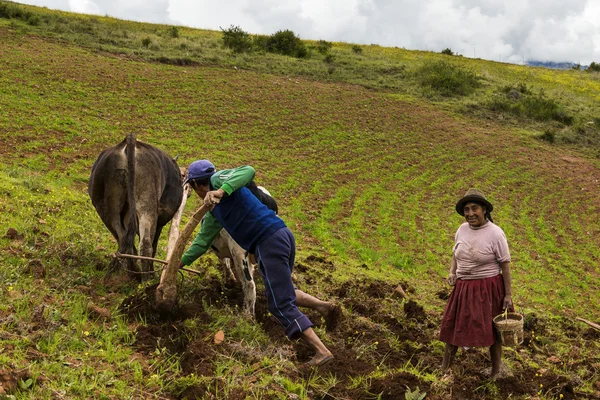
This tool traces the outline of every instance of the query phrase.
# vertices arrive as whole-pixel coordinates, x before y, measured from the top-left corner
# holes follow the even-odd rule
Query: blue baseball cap
[[[213,164],[208,160],[198,160],[193,162],[192,162],[188,168],[188,175],[186,179],[183,184],[185,184],[194,179],[202,179],[207,178],[211,176],[215,173],[215,168]]]

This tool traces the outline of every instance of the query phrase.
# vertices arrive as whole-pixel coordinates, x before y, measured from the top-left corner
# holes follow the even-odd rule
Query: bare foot
[[[492,371],[492,368],[485,368],[483,371],[484,374],[488,376],[490,380],[493,380],[505,378],[514,376],[510,369],[503,363],[502,362],[498,370],[499,371]]]
[[[332,354],[330,353],[325,353],[323,354],[317,354],[310,360],[306,363],[306,365],[319,367],[327,364],[333,360],[334,358]]]

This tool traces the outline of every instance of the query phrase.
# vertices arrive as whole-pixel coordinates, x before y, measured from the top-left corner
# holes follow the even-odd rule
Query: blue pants
[[[258,245],[255,252],[259,266],[259,271],[264,283],[268,308],[271,314],[276,317],[285,329],[286,336],[291,339],[295,339],[305,330],[313,326],[312,322],[297,308],[295,290],[291,276],[295,258],[295,240],[293,234],[288,228],[284,227],[274,233]]]

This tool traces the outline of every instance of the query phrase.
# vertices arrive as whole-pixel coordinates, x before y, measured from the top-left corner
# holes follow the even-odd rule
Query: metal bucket
[[[512,347],[522,344],[524,339],[524,332],[523,328],[524,324],[524,320],[522,315],[514,312],[507,312],[509,313],[499,315],[493,318],[493,322],[500,338],[503,346]]]

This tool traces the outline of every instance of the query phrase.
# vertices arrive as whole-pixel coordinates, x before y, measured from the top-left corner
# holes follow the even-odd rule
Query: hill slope
[[[437,104],[409,94],[400,95],[354,85],[213,66],[176,66],[132,60],[0,26],[0,122],[1,226],[15,229],[1,239],[2,306],[0,310],[3,384],[24,398],[235,398],[376,398],[403,398],[407,387],[427,392],[430,398],[460,397],[497,398],[532,396],[594,398],[598,379],[598,334],[573,319],[576,315],[598,321],[599,204],[597,160],[535,140],[529,132],[491,120],[457,114],[450,102]],[[248,163],[258,169],[257,181],[264,183],[279,201],[281,213],[299,241],[296,283],[307,292],[342,303],[346,317],[333,333],[317,328],[339,361],[318,374],[298,367],[294,362],[308,359],[307,348],[284,340],[281,331],[259,305],[258,325],[242,319],[237,310],[239,293],[225,285],[211,256],[194,267],[207,270],[207,279],[186,277],[181,286],[182,313],[169,321],[147,308],[149,287],[138,287],[116,279],[103,281],[106,254],[116,249],[88,200],[85,186],[91,165],[100,150],[119,141],[129,132],[178,156],[182,166],[198,158],[210,158],[220,169]],[[525,347],[506,354],[507,363],[515,373],[494,383],[484,380],[485,352],[471,351],[459,358],[454,382],[439,381],[442,344],[435,339],[448,288],[444,285],[454,233],[462,219],[452,210],[456,200],[472,185],[482,189],[496,206],[495,219],[507,234],[513,255],[515,303],[528,318]],[[225,346],[211,345],[212,335],[222,328],[228,337]],[[411,301],[397,297],[394,289],[399,283],[408,291]],[[91,305],[113,311],[110,317],[97,314]]]

